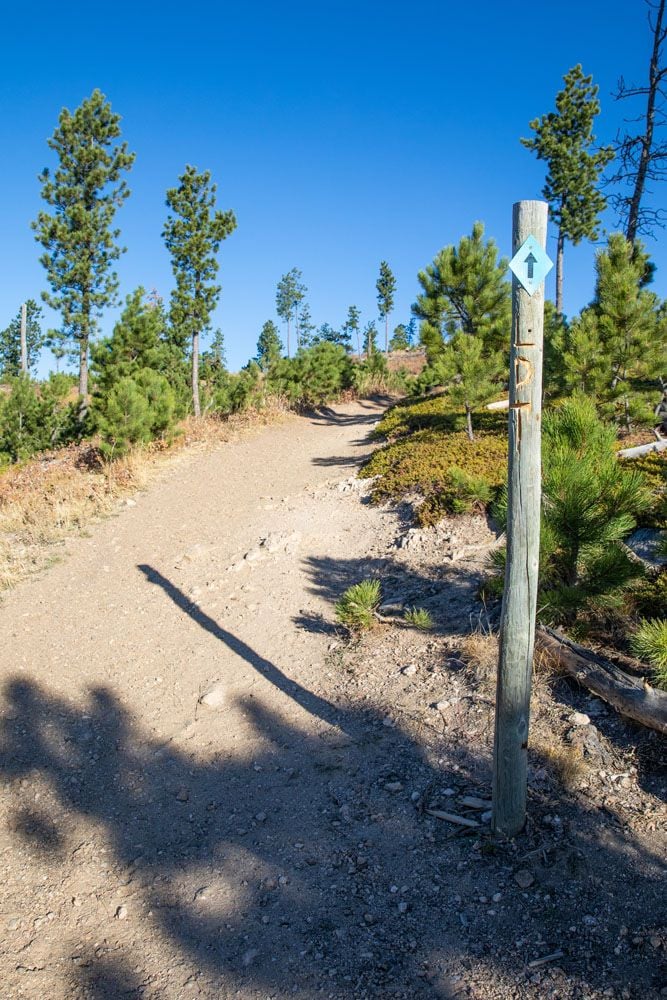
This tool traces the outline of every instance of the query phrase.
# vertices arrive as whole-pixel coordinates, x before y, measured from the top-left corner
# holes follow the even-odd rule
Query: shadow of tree
[[[173,971],[181,968],[205,996],[258,995],[349,998],[461,997],[460,988],[480,973],[521,990],[519,996],[544,997],[527,963],[557,949],[574,998],[608,987],[629,987],[632,996],[655,997],[662,982],[656,961],[647,963],[643,949],[628,946],[620,925],[641,927],[661,909],[661,859],[631,837],[617,818],[533,783],[529,827],[515,843],[493,843],[483,827],[463,832],[424,813],[423,804],[445,802],[443,788],[488,795],[491,764],[484,750],[451,748],[443,738],[433,751],[398,728],[386,728],[374,708],[342,708],[302,687],[191,603],[170,581],[146,565],[145,576],[191,617],[319,721],[298,730],[254,699],[242,705],[256,736],[251,753],[205,759],[193,751],[159,743],[108,688],[94,688],[84,710],[20,677],[10,681],[5,690],[8,709],[2,722],[1,765],[10,783],[39,776],[49,786],[67,817],[94,820],[98,839],[107,846],[116,883],[132,886],[133,938],[141,940],[143,970],[122,946],[112,953],[80,945],[81,960],[72,974],[76,989],[93,998],[143,995],[147,971],[156,996],[180,996],[186,987]],[[37,810],[27,823],[18,807],[12,834],[16,845],[48,853],[71,866],[67,832]],[[513,880],[517,868],[529,869],[535,885],[525,892]]]

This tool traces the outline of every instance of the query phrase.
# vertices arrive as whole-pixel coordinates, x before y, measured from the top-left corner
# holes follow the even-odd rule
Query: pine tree
[[[388,318],[393,309],[394,303],[394,296],[396,288],[396,280],[387,262],[383,260],[380,264],[380,271],[378,279],[376,283],[377,297],[380,319],[385,321],[385,355],[388,351]]]
[[[611,146],[590,152],[594,144],[593,123],[600,110],[597,86],[592,84],[592,76],[585,76],[579,63],[564,76],[565,87],[556,96],[556,110],[529,122],[536,135],[532,138],[522,138],[520,142],[548,164],[548,171],[542,196],[549,202],[551,217],[558,227],[556,271],[556,308],[559,314],[563,312],[563,261],[565,240],[570,240],[575,246],[584,238],[593,240],[597,238],[598,218],[606,205],[606,200],[597,188],[602,171],[614,156]]]
[[[303,349],[311,346],[316,328],[311,316],[310,309],[307,302],[303,302],[298,313],[297,322],[297,341],[299,348]]]
[[[146,299],[145,289],[139,287],[125,299],[125,307],[113,329],[111,337],[102,340],[92,346],[92,371],[98,393],[104,394],[123,377],[133,377],[144,368],[164,372],[167,367],[167,347],[165,342],[166,320],[163,310]]]
[[[262,371],[266,373],[270,370],[281,357],[283,344],[280,339],[278,330],[275,324],[272,320],[267,320],[263,326],[257,344],[256,361]]]
[[[439,381],[448,386],[448,397],[452,404],[465,410],[467,435],[470,441],[474,440],[472,413],[498,393],[497,381],[504,368],[502,354],[488,349],[480,335],[468,334],[459,331],[451,339],[437,359],[433,367]]]
[[[377,340],[378,332],[375,323],[369,320],[364,328],[362,336],[362,341],[365,347],[366,355],[369,358],[378,351],[378,345]]]
[[[349,353],[352,348],[351,337],[345,325],[339,331],[332,328],[330,324],[325,322],[319,328],[314,340],[314,344],[325,342],[336,344],[341,346]]]
[[[350,335],[351,340],[356,339],[357,347],[357,354],[360,358],[362,352],[360,338],[360,311],[354,304],[348,307],[348,314],[344,326]]]
[[[214,283],[219,267],[217,257],[221,242],[236,229],[236,221],[233,211],[216,210],[216,185],[211,183],[210,171],[199,172],[189,164],[179,179],[179,187],[167,190],[166,203],[173,213],[168,217],[163,234],[166,246],[171,255],[176,287],[172,293],[170,309],[171,323],[183,339],[188,339],[191,344],[191,379],[193,410],[196,418],[201,414],[199,395],[199,337],[209,328],[210,318],[219,298],[221,286]]]
[[[5,378],[19,375],[21,370],[21,309],[17,315],[4,330],[0,331],[0,375]],[[32,298],[26,301],[26,339],[28,370],[35,366],[40,352],[45,343],[46,338],[41,329],[40,321],[42,314],[42,309]]]
[[[404,351],[408,349],[410,344],[408,328],[403,324],[398,324],[395,328],[391,339],[389,343],[389,351]]]
[[[643,287],[646,270],[646,257],[638,243],[632,244],[619,234],[610,237],[607,249],[598,253],[596,261],[597,282],[595,303],[592,310],[595,318],[601,354],[605,363],[605,383],[598,392],[606,414],[613,417],[629,431],[635,421],[646,423],[651,421],[652,406],[645,394],[646,384],[652,382],[657,388],[667,355],[667,327],[660,319],[660,304],[656,295]]]
[[[298,306],[305,296],[306,288],[301,281],[302,273],[298,268],[292,268],[287,274],[283,275],[277,286],[276,299],[276,310],[278,315],[287,325],[287,356],[291,357],[291,325],[293,318],[297,327],[297,349],[298,345]]]
[[[47,168],[40,176],[43,198],[53,210],[40,212],[33,226],[45,252],[40,259],[46,269],[51,291],[43,296],[46,302],[63,315],[59,338],[77,345],[79,357],[79,391],[84,416],[88,391],[88,348],[99,316],[104,308],[115,302],[118,282],[112,266],[122,252],[116,241],[120,232],[112,226],[117,207],[129,196],[129,190],[121,175],[131,168],[135,158],[124,143],[117,143],[120,133],[120,116],[112,112],[111,106],[98,89],[72,113],[66,108],[61,112],[58,126],[47,145],[58,155],[59,165],[52,177]]]
[[[433,363],[444,349],[446,342],[458,331],[472,335],[479,335],[489,350],[508,349],[510,326],[510,286],[506,278],[508,262],[505,258],[498,259],[498,250],[494,240],[484,240],[484,225],[480,222],[475,222],[471,237],[463,237],[458,246],[448,246],[437,254],[432,264],[418,274],[418,280],[423,290],[413,307],[413,313],[420,321],[420,341],[426,348],[428,360]]]

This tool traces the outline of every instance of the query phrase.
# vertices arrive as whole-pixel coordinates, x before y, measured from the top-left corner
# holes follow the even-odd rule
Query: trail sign
[[[533,235],[529,235],[510,262],[509,267],[526,291],[532,296],[537,290],[554,265],[543,248]]]
[[[495,832],[512,838],[523,829],[526,816],[527,784],[527,755],[540,545],[541,425],[544,297],[541,293],[543,278],[552,265],[544,249],[547,231],[548,205],[541,201],[522,201],[515,204],[513,212],[512,249],[518,248],[511,264],[516,279],[513,283],[509,378],[507,558],[500,631],[500,648],[496,700],[492,825]]]

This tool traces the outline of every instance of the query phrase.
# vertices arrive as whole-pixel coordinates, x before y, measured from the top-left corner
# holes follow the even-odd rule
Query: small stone
[[[177,790],[175,798],[180,802],[187,802],[190,796],[189,791],[186,787],[182,787]]]
[[[369,925],[370,925],[374,924],[376,919],[374,915],[368,912],[364,914],[364,921]]]
[[[492,817],[492,810],[485,810],[481,815],[481,822],[484,824],[490,824]]]
[[[649,942],[654,949],[659,949],[661,945],[661,939],[657,936],[654,935],[649,938]]]
[[[261,823],[265,822],[267,818],[267,814],[264,812],[258,812],[255,816],[255,820],[260,823]]]
[[[263,884],[265,889],[268,891],[272,891],[277,889],[278,883],[275,878],[270,877],[265,880]]]
[[[124,502],[124,505],[129,508],[134,507],[137,505],[137,501],[131,498],[127,498]]]
[[[502,895],[499,891],[492,896],[492,900],[495,904],[496,903],[500,902],[502,898]]]
[[[593,926],[597,924],[597,919],[591,915],[583,915],[582,922],[587,926]]]
[[[413,664],[409,664],[403,668],[401,672],[405,676],[414,676],[417,672],[417,667]]]
[[[446,701],[441,701],[437,702],[435,706],[436,710],[440,711],[444,711],[450,707],[450,702],[445,700]]]
[[[126,905],[120,905],[116,910],[115,914],[115,918],[119,920],[123,920],[127,919],[128,915],[128,911]]]
[[[382,723],[384,727],[391,728],[395,728],[396,724],[395,720],[389,716],[388,716],[383,719]]]
[[[204,901],[208,899],[210,895],[210,887],[206,886],[202,887],[196,891],[194,898],[195,901]]]
[[[7,920],[7,928],[10,932],[18,929],[20,925],[20,919],[17,917],[12,917]]]
[[[406,913],[408,910],[409,906],[407,902],[403,901],[402,901],[398,903],[398,912],[402,914]]]
[[[568,720],[570,724],[576,727],[580,727],[590,725],[591,719],[586,713],[575,712],[570,715]]]
[[[250,948],[244,952],[242,959],[242,964],[246,967],[250,966],[259,954],[259,950],[254,948]]]
[[[515,881],[521,889],[528,889],[534,882],[534,876],[528,869],[523,869],[516,872],[514,876]]]
[[[220,681],[211,687],[201,696],[199,700],[201,704],[212,710],[220,710],[226,705],[226,695],[224,686]]]
[[[411,795],[411,801],[415,803],[419,801],[421,797],[420,793],[416,791],[413,791]]]
[[[402,782],[398,781],[394,781],[390,782],[387,782],[384,786],[386,790],[392,793],[396,793],[402,790],[404,786]]]
[[[77,908],[82,906],[82,900],[78,897],[76,896],[72,898],[72,905]]]

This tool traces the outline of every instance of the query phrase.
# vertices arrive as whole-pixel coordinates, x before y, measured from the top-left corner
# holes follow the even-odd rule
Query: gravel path
[[[397,512],[369,507],[354,473],[371,448],[367,437],[382,408],[369,402],[340,405],[313,418],[292,418],[212,451],[184,456],[152,487],[83,537],[70,541],[64,561],[10,593],[0,610],[3,625],[0,661],[3,703],[0,755],[5,782],[0,808],[3,893],[0,905],[0,993],[3,998],[149,998],[389,1000],[646,998],[663,996],[666,937],[660,919],[664,808],[655,791],[611,770],[591,771],[579,799],[560,792],[539,754],[531,772],[531,818],[525,835],[506,847],[490,842],[483,828],[450,826],[424,812],[429,803],[480,817],[467,802],[488,798],[492,701],[456,659],[456,636],[475,616],[478,573],[493,538],[481,517],[405,536]],[[430,606],[438,627],[432,636],[389,626],[348,647],[333,625],[333,602],[347,585],[379,572],[387,590]],[[614,762],[618,752],[590,725],[586,746]],[[566,717],[544,692],[540,713],[556,733]],[[604,790],[611,779],[627,782],[623,812]],[[599,717],[610,739],[620,738],[616,720]]]

